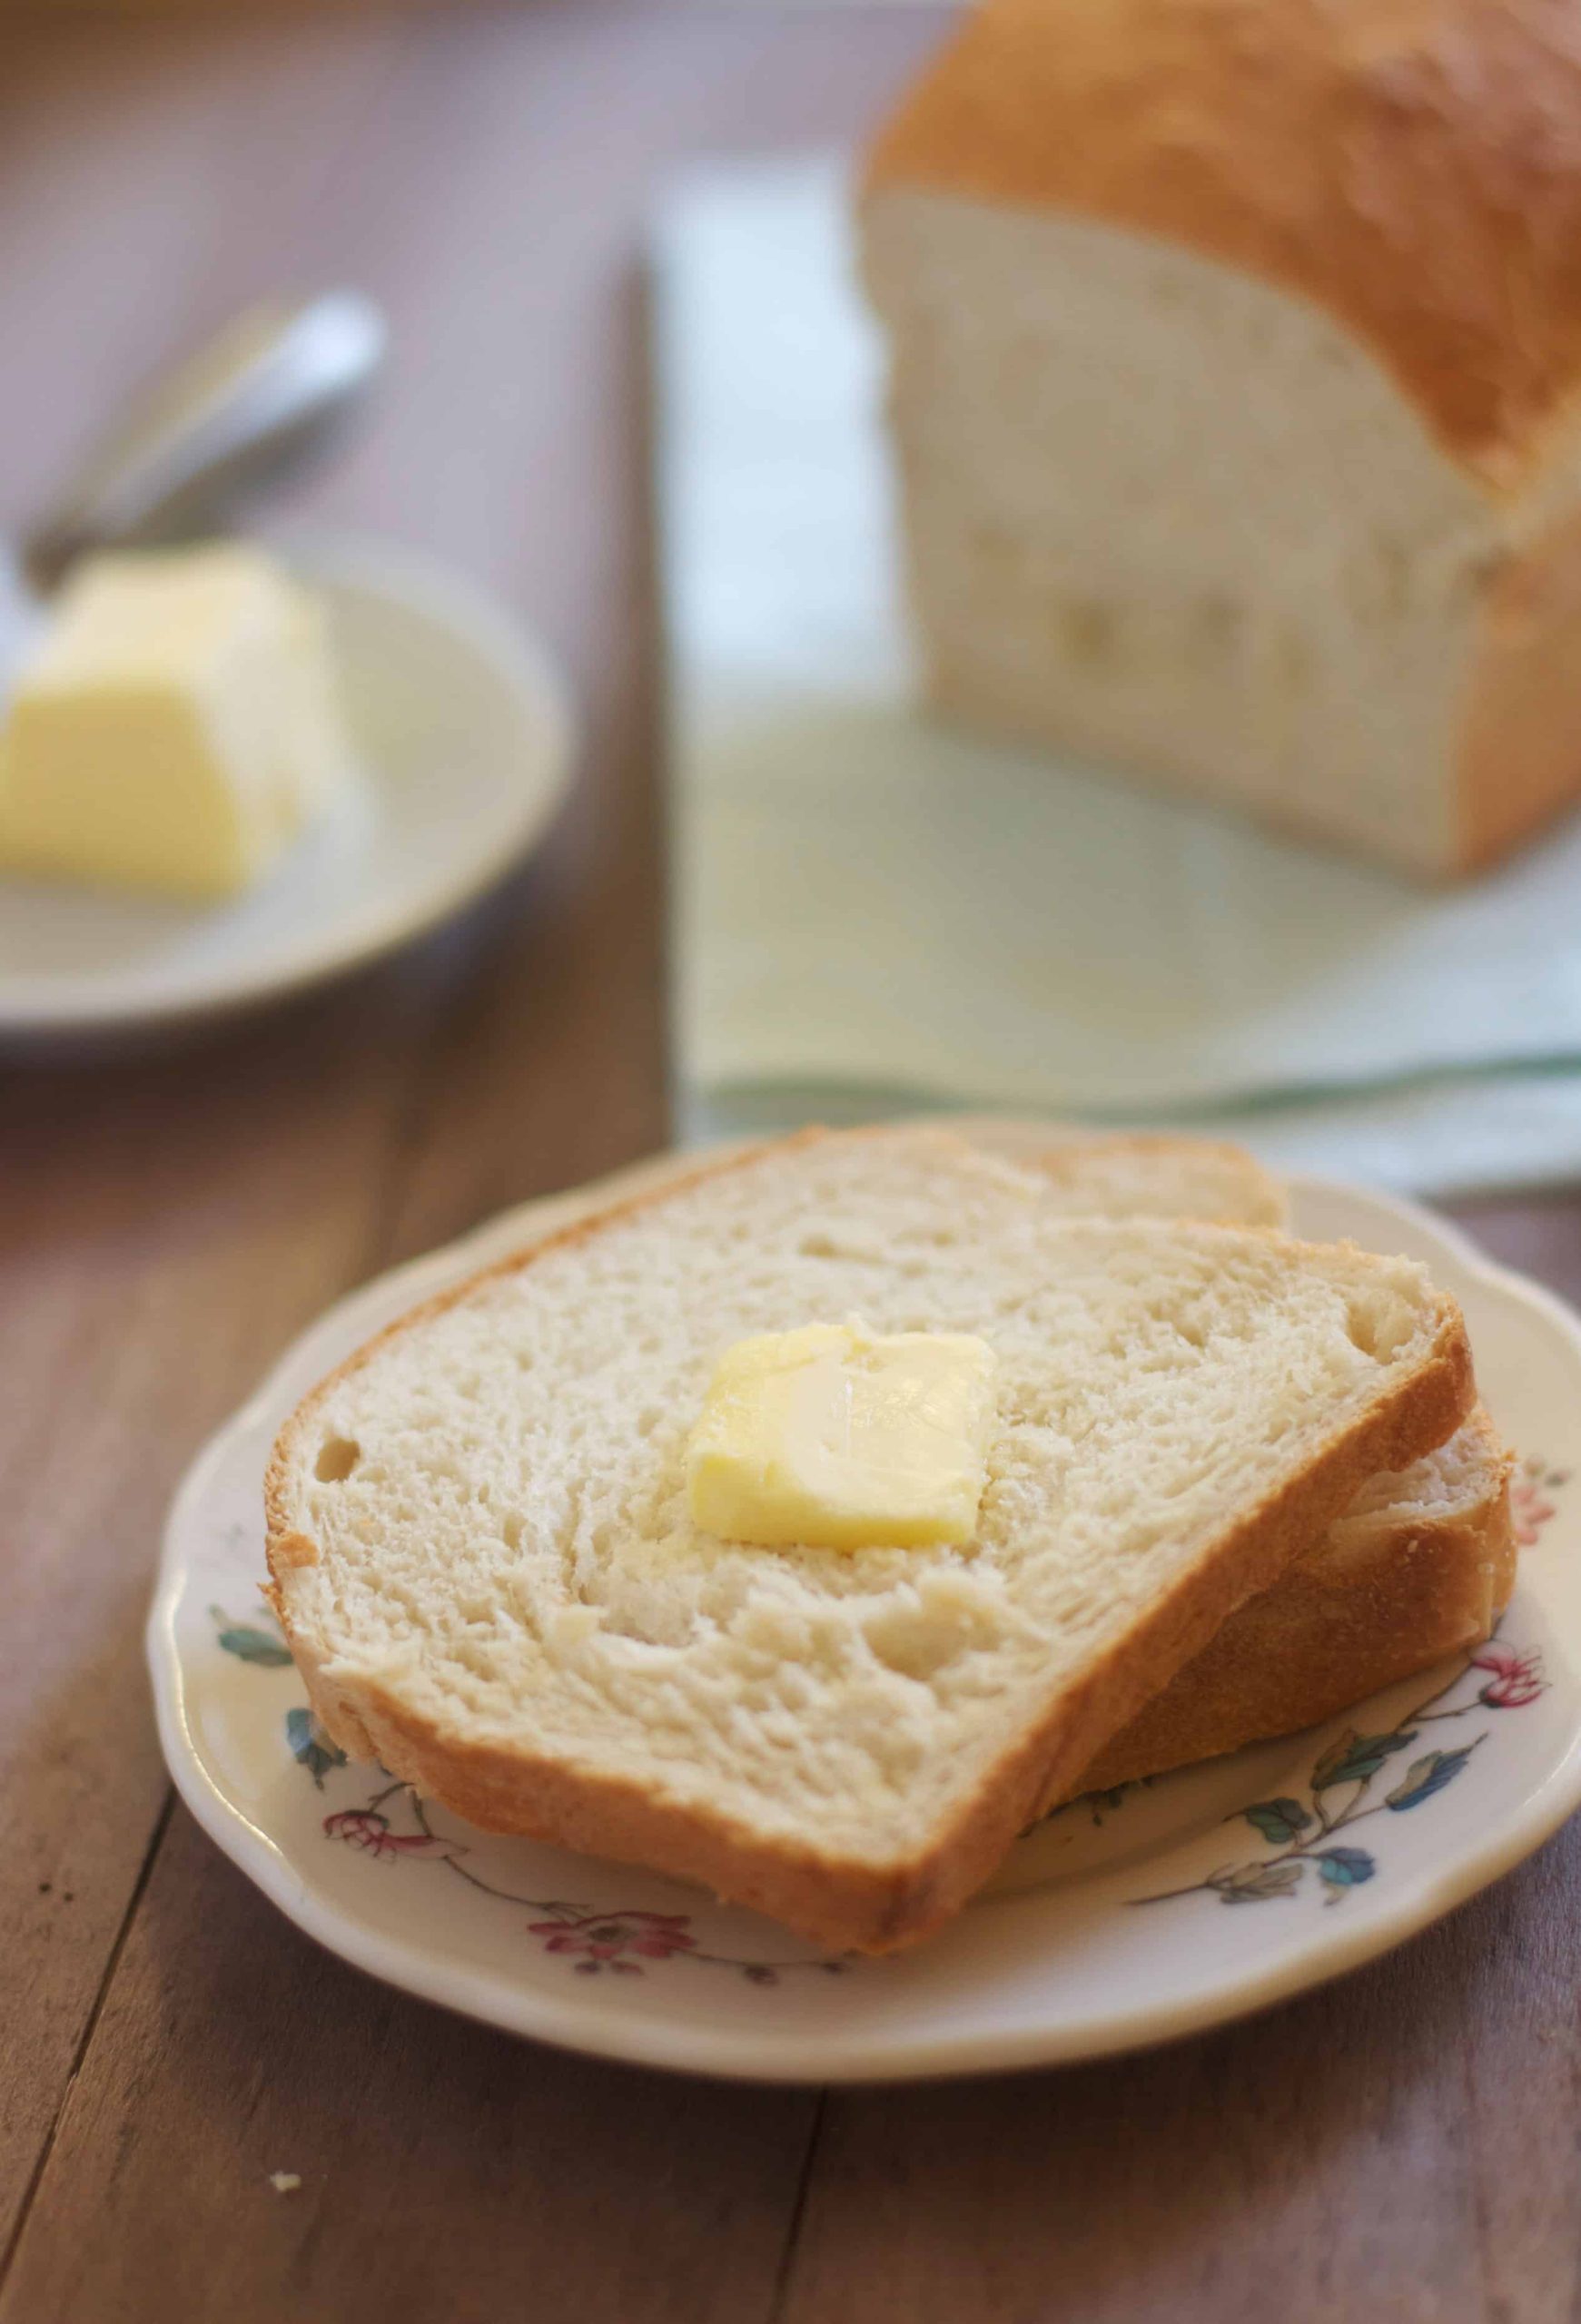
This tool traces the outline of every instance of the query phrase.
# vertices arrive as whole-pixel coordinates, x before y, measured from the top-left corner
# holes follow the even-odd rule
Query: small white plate
[[[1526,1543],[1520,1581],[1497,1645],[1393,1689],[1325,1728],[1062,1811],[1021,1841],[990,1889],[934,1940],[893,1962],[827,1963],[768,1923],[656,1875],[477,1832],[369,1768],[341,1764],[313,1730],[293,1669],[255,1593],[262,1565],[260,1482],[275,1427],[308,1386],[367,1336],[420,1298],[607,1197],[687,1166],[672,1156],[597,1188],[520,1210],[345,1299],[311,1329],[193,1467],[173,1507],[148,1639],[163,1748],[183,1797],[222,1846],[300,1925],[340,1955],[402,1987],[509,2029],[587,2052],[673,2068],[784,2082],[891,2080],[1054,2063],[1181,2036],[1280,2000],[1378,1954],[1438,1918],[1532,1851],[1581,1803],[1581,1323],[1543,1289],[1487,1263],[1454,1230],[1414,1206],[1312,1180],[1294,1183],[1299,1231],[1419,1256],[1464,1304],[1487,1400],[1524,1456],[1516,1511]],[[979,1142],[1014,1151],[1049,1128],[998,1122],[962,1124]]]
[[[0,1041],[10,1046],[165,1028],[295,992],[374,960],[443,921],[503,876],[542,834],[565,793],[572,761],[573,724],[561,683],[543,649],[480,593],[451,575],[381,544],[311,540],[287,553],[327,599],[363,783],[294,847],[257,891],[232,903],[211,907],[0,877]]]

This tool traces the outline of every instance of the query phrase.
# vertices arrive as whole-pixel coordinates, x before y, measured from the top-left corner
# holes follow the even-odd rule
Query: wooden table
[[[1045,2324],[1045,2319],[1557,2324],[1581,2305],[1581,2050],[1574,1996],[1581,1828],[1398,1955],[1259,2022],[1148,2058],[1002,2082],[825,2096],[669,2081],[535,2049],[382,1990],[299,1936],[173,1806],[150,1719],[140,1635],[163,1502],[188,1456],[291,1334],[346,1285],[511,1202],[615,1165],[665,1138],[660,872],[638,237],[652,187],[680,155],[849,139],[935,36],[931,11],[598,8],[272,23],[255,30],[8,34],[0,87],[0,517],[15,521],[118,383],[256,290],[345,278],[389,302],[400,354],[377,426],[313,499],[324,516],[386,528],[471,567],[544,626],[568,661],[588,714],[584,784],[542,865],[462,929],[343,990],[179,1051],[0,1073],[0,2324],[301,2324],[541,2318],[548,2324]],[[1581,1295],[1581,1196],[1470,1213],[1499,1255]]]

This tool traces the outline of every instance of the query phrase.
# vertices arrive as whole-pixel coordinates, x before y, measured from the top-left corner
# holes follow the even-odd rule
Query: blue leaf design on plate
[[[1415,1730],[1398,1730],[1385,1734],[1362,1735],[1353,1728],[1346,1730],[1321,1756],[1313,1769],[1312,1785],[1315,1793],[1345,1783],[1368,1779],[1377,1773],[1388,1757],[1402,1749],[1417,1739]]]
[[[1473,1743],[1449,1751],[1434,1750],[1412,1762],[1399,1784],[1386,1796],[1386,1805],[1397,1813],[1412,1808],[1448,1785],[1462,1770],[1472,1751],[1483,1738],[1478,1737]]]
[[[1310,1812],[1293,1797],[1281,1797],[1273,1800],[1256,1804],[1244,1810],[1245,1818],[1269,1841],[1281,1845],[1299,1837],[1313,1821]]]
[[[1372,1879],[1376,1870],[1374,1860],[1366,1851],[1347,1846],[1339,1846],[1324,1851],[1315,1858],[1320,1876],[1329,1891],[1326,1902],[1336,1903],[1351,1888]]]
[[[1224,1905],[1240,1905],[1291,1895],[1299,1884],[1304,1868],[1299,1861],[1267,1864],[1255,1864],[1226,1868],[1211,1876],[1204,1885],[1215,1890]]]
[[[248,1663],[269,1668],[285,1667],[292,1661],[290,1650],[280,1638],[266,1630],[245,1625],[229,1625],[219,1630],[217,1642],[223,1650]]]
[[[293,1757],[309,1773],[317,1787],[322,1788],[323,1776],[330,1768],[346,1764],[346,1754],[332,1743],[307,1707],[296,1707],[286,1712],[285,1728],[288,1745]]]

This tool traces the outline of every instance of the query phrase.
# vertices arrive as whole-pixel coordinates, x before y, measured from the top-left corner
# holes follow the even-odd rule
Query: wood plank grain
[[[887,2314],[913,2324],[955,2324],[962,2316],[1021,2324],[1554,2324],[1573,2315],[1581,2240],[1574,2121],[1581,2040],[1577,2034],[1572,1946],[1553,1943],[1581,1884],[1581,1835],[1573,1828],[1498,1888],[1383,1962],[1244,2025],[1144,2057],[977,2086],[831,2096],[788,2290],[783,2324],[868,2324],[865,2286],[884,2283]]]
[[[131,34],[83,27],[50,36],[8,30],[0,90],[0,310],[5,317],[6,360],[0,371],[0,520],[10,526],[31,512],[78,447],[104,423],[117,395],[247,304],[322,281],[316,253],[355,159],[358,124],[379,115],[400,44],[374,22],[304,27],[298,45],[242,22],[205,38],[161,28]]]
[[[614,2076],[466,2032],[317,1962],[177,1816],[103,1994],[99,1991],[161,1795],[136,1644],[159,1508],[194,1442],[305,1314],[391,1253],[446,1235],[500,1202],[608,1167],[663,1137],[660,921],[637,300],[642,218],[656,172],[675,154],[755,121],[767,137],[845,134],[928,39],[926,22],[885,25],[838,77],[817,25],[696,20],[635,32],[620,13],[593,9],[305,33],[40,44],[30,87],[8,82],[11,119],[26,121],[5,192],[35,324],[8,394],[53,462],[94,408],[80,382],[50,403],[84,344],[62,275],[75,267],[100,378],[148,364],[172,330],[197,330],[272,280],[355,279],[387,300],[404,354],[363,445],[303,503],[330,518],[390,527],[489,578],[555,637],[589,704],[586,782],[543,862],[459,933],[347,995],[165,1059],[8,1078],[0,1096],[0,1216],[14,1223],[0,1354],[31,1366],[27,1398],[0,1424],[5,1518],[26,1532],[31,1582],[6,1639],[0,1721],[12,1855],[0,1868],[4,1972],[27,1977],[27,2038],[1,2062],[0,2193],[15,2210],[46,2143],[3,2308],[8,2319],[188,2313],[299,2317],[383,2314],[413,2268],[400,2230],[430,2213],[422,2122],[453,2073],[444,2186],[453,2314],[490,2314],[491,2252],[555,2281],[557,2314],[764,2313],[795,2196],[806,2105],[642,2084],[626,2119]],[[302,2161],[334,2154],[333,2192],[302,2230],[251,2173]],[[262,2160],[242,2135],[284,2054],[291,2103],[270,2129],[328,2123],[333,2135]],[[648,2285],[640,2253],[667,2187],[666,2139],[677,2155],[676,2232],[696,2264]],[[557,2245],[520,2181],[584,2177],[573,2239]],[[709,2304],[709,2185],[716,2179],[744,2215]],[[350,2136],[345,2108],[377,2061],[376,2135]],[[0,501],[25,507],[33,476],[11,436]],[[499,2166],[499,2089],[524,2093]],[[114,144],[114,169],[73,133],[85,120]],[[742,2191],[761,2165],[758,2213]]]
[[[814,2102],[810,2095],[681,2083],[517,2043],[389,1992],[318,1950],[268,1908],[180,1810],[132,1930],[51,2167],[51,2198],[25,2240],[0,2307],[7,2324],[70,2318],[97,2324],[153,2324],[153,2319],[291,2318],[293,2324],[386,2324],[398,2316],[475,2324],[542,2314],[564,2324],[765,2324]],[[270,2181],[275,2170],[299,2174],[301,2191],[278,2196]]]
[[[0,1080],[0,1365],[9,1391],[0,1408],[8,1606],[0,1634],[0,1960],[13,2002],[0,2053],[0,2246],[3,2250],[61,2097],[166,1792],[146,1703],[140,1636],[161,1512],[178,1468],[282,1342],[374,1256],[412,1059],[421,1054],[446,983],[429,959],[273,1020],[157,1056],[6,1069]],[[0,506],[21,514],[115,379],[137,376],[232,297],[213,274],[222,250],[269,271],[259,227],[258,156],[268,137],[361,103],[380,48],[371,33],[358,76],[332,42],[298,97],[251,40],[230,41],[196,73],[170,73],[163,42],[125,53],[116,75],[102,49],[75,41],[8,55],[0,147],[6,256],[0,299],[8,358],[0,379]],[[327,173],[306,171],[271,206],[286,243],[305,234]]]
[[[0,1475],[4,1475],[7,1609],[0,1631],[0,1960],[14,2004],[0,2053],[0,2220],[10,2220],[53,2114],[163,1797],[165,1785],[149,1719],[140,1635],[163,1508],[179,1467],[284,1338],[369,1262],[410,1058],[435,1005],[409,980],[405,1021],[395,1022],[388,998],[363,991],[240,1038],[224,1052],[193,1053],[140,1065],[10,1073],[0,1083],[0,1209],[5,1216],[5,1300],[0,1300]]]

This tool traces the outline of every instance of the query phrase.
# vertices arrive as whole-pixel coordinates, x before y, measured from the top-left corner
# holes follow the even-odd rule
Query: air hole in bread
[[[924,1606],[904,1604],[868,1620],[863,1627],[867,1644],[878,1661],[897,1674],[926,1684],[972,1643],[972,1625],[956,1612]]]
[[[1379,1364],[1390,1363],[1411,1334],[1411,1321],[1404,1303],[1390,1297],[1373,1302],[1352,1298],[1347,1305],[1347,1333],[1353,1345],[1361,1353]]]
[[[1118,642],[1118,617],[1115,608],[1095,600],[1076,599],[1071,602],[1064,614],[1064,628],[1069,651],[1072,660],[1096,665],[1109,660]]]
[[[800,1255],[806,1257],[831,1258],[837,1256],[836,1246],[832,1237],[825,1233],[814,1233],[804,1236],[797,1246]]]
[[[321,1446],[314,1466],[314,1476],[322,1482],[338,1482],[345,1481],[351,1473],[361,1458],[361,1447],[354,1440],[331,1435]]]
[[[1201,648],[1205,655],[1215,659],[1229,659],[1237,646],[1244,617],[1244,609],[1227,595],[1215,593],[1204,596],[1197,604],[1196,626]]]
[[[523,1521],[516,1512],[506,1514],[500,1528],[501,1538],[506,1547],[513,1551],[519,1549],[523,1532]]]
[[[1469,559],[1457,577],[1459,594],[1465,598],[1475,599],[1490,590],[1500,579],[1510,561],[1510,551],[1502,547],[1476,556]]]
[[[1409,566],[1405,550],[1397,541],[1382,540],[1378,545],[1378,586],[1381,606],[1386,616],[1398,620],[1407,613],[1409,598]]]
[[[893,1246],[880,1246],[868,1234],[842,1226],[837,1232],[813,1231],[801,1237],[796,1246],[798,1254],[804,1256],[850,1263],[870,1263],[890,1265],[894,1257]]]
[[[1291,630],[1282,634],[1277,651],[1275,664],[1277,684],[1287,698],[1296,697],[1309,691],[1313,675],[1312,653],[1307,641]]]

